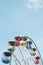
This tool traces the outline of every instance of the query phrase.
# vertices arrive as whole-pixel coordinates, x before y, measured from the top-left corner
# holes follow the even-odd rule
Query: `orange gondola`
[[[21,37],[21,39],[22,40],[26,41],[28,39],[26,38],[28,37],[25,36]]]

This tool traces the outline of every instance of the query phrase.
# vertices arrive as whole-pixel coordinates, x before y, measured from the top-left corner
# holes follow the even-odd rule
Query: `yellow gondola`
[[[12,45],[8,46],[8,51],[12,51],[10,52],[14,51],[14,46],[10,46]]]
[[[26,41],[22,40],[20,41],[20,45],[24,46],[25,44],[26,46]]]
[[[31,56],[35,56],[36,54],[36,52],[34,51],[32,51],[30,52]]]

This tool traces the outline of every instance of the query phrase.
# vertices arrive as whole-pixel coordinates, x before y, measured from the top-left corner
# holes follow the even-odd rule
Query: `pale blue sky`
[[[9,40],[11,40],[15,37],[13,36],[19,35],[23,36],[26,35],[30,37],[35,41],[37,46],[40,51],[42,57],[43,59],[43,49],[42,51],[43,47],[43,4],[42,7],[38,7],[37,9],[37,7],[33,7],[33,9],[31,9],[32,7],[31,8],[26,6],[27,2],[24,0],[0,0],[0,64],[5,65],[3,64],[2,64],[1,60],[2,52],[5,50],[7,50],[7,45]],[[40,1],[41,1],[42,0],[40,0]],[[36,1],[36,3],[37,3],[37,2]],[[39,4],[39,3],[38,2],[38,4]],[[36,6],[36,5],[35,4],[35,6]]]

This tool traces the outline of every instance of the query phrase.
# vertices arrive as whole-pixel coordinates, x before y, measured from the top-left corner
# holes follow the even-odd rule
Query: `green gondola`
[[[15,40],[10,41],[8,43],[12,46],[16,45],[15,44]]]

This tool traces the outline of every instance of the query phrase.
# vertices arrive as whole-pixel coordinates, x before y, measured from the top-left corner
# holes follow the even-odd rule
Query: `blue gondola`
[[[2,57],[2,61],[3,63],[8,64],[10,60],[8,60],[10,59],[6,57]]]
[[[26,43],[26,48],[29,49],[31,49],[31,45],[27,44]]]

